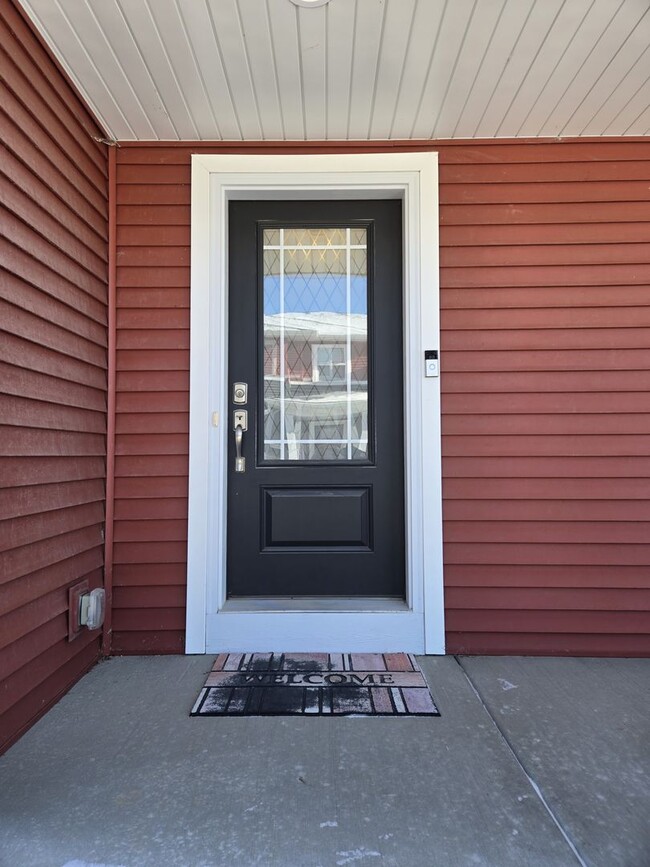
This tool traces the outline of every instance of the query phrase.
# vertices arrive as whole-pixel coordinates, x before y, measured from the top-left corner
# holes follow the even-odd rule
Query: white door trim
[[[432,152],[314,155],[192,155],[190,421],[186,653],[248,650],[325,651],[405,651],[435,654],[445,653],[442,547],[442,515],[440,437],[440,378],[424,378],[424,350],[439,349],[438,197],[437,154]],[[404,235],[404,379],[407,603],[386,609],[370,602],[365,611],[340,599],[340,605],[309,603],[303,607],[275,605],[243,607],[226,603],[225,565],[226,537],[226,472],[229,400],[227,375],[228,203],[232,199],[398,198],[403,201]]]

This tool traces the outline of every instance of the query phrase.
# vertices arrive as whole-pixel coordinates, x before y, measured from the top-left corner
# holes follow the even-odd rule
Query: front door
[[[229,207],[229,406],[227,574],[227,597],[405,597],[403,352],[402,343],[402,201],[344,201],[233,201]]]

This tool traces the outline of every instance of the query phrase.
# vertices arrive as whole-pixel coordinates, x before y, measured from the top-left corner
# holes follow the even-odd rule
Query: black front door
[[[231,202],[229,218],[229,404],[227,579],[228,596],[405,596],[404,505],[404,427],[402,337],[402,234],[401,201]]]

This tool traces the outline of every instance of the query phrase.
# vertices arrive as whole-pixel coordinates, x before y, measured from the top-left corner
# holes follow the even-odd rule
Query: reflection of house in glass
[[[264,316],[264,376],[265,380],[264,405],[265,459],[270,460],[334,460],[366,459],[368,455],[368,384],[367,315],[359,313],[344,314],[327,311],[275,314]]]

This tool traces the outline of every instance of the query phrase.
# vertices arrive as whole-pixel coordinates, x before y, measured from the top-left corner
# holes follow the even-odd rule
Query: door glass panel
[[[264,459],[271,461],[355,461],[368,459],[368,341],[367,228],[268,228],[263,231],[264,309]]]

